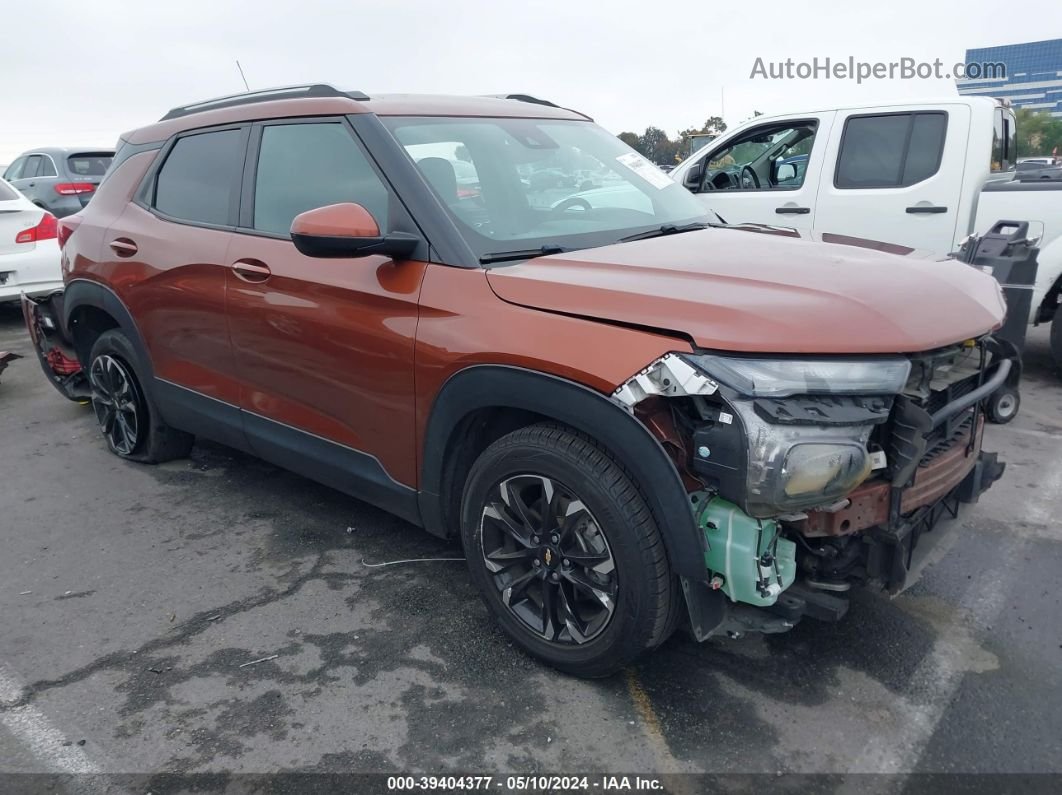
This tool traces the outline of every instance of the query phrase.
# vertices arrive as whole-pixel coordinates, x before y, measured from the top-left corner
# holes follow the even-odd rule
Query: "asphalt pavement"
[[[372,567],[394,560],[459,557],[461,550],[359,501],[218,445],[198,443],[190,459],[151,467],[123,462],[108,452],[88,408],[61,399],[41,374],[16,310],[0,305],[0,349],[24,354],[0,378],[0,773],[171,773],[304,771],[475,772],[951,773],[1062,773],[1062,381],[1051,368],[1045,328],[1032,332],[1020,416],[1009,426],[988,426],[985,445],[1009,464],[1003,480],[939,531],[933,557],[914,586],[897,598],[861,591],[841,624],[802,623],[789,634],[697,643],[679,635],[639,665],[609,680],[586,682],[561,675],[524,656],[492,625],[460,562],[436,561]]]

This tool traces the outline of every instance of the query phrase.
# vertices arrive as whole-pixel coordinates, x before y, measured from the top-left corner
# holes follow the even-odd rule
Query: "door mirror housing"
[[[290,231],[292,241],[299,252],[307,256],[323,258],[346,258],[383,255],[398,259],[411,257],[421,239],[415,235],[400,232],[383,235],[371,213],[358,203],[339,203],[309,210],[294,217]]]
[[[775,182],[783,182],[790,181],[796,178],[797,174],[796,167],[793,163],[783,163],[776,166]]]
[[[683,178],[683,186],[689,190],[697,193],[701,188],[702,179],[704,175],[707,158],[702,158],[699,162],[691,167],[685,174]]]

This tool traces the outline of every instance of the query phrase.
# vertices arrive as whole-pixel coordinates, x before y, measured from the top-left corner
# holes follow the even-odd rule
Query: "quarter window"
[[[939,170],[947,130],[947,114],[939,112],[915,113],[852,117],[845,124],[834,183],[837,188],[888,188],[909,186],[929,178]]]
[[[156,181],[154,206],[159,212],[176,219],[214,225],[230,225],[232,220],[239,177],[243,166],[243,135],[241,130],[231,129],[219,131],[195,134],[179,138],[164,162]]]
[[[343,202],[354,202],[362,205],[372,214],[381,230],[388,229],[389,192],[362,150],[345,126],[337,122],[270,125],[263,127],[255,184],[253,229],[288,236],[294,216],[308,210]]]

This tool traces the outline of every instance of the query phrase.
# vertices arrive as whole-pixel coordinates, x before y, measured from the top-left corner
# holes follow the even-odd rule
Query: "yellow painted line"
[[[682,772],[689,772],[688,766],[682,764],[673,756],[663,732],[661,724],[649,696],[639,682],[633,669],[626,669],[625,674],[628,691],[639,718],[643,732],[647,739],[649,748],[654,758],[656,770],[647,772],[657,775],[674,775],[667,782],[667,791],[679,795],[693,795],[696,791],[692,780],[678,777]]]

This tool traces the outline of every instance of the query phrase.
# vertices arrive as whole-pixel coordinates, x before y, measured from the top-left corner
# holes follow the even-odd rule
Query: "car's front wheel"
[[[169,427],[162,421],[156,408],[145,390],[133,364],[137,359],[132,345],[122,332],[115,329],[102,333],[93,345],[89,358],[88,379],[91,390],[91,404],[99,427],[111,451],[120,457],[148,463],[158,463],[187,456],[195,439],[192,435]]]
[[[607,676],[665,640],[674,627],[682,597],[669,567],[661,535],[643,498],[627,472],[597,442],[563,427],[544,423],[514,431],[488,447],[473,465],[466,485],[462,507],[462,536],[471,574],[489,609],[508,633],[525,650],[564,672],[589,677]]]

